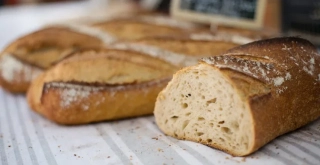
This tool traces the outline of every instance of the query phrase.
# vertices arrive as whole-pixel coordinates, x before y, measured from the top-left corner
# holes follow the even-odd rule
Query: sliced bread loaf
[[[157,125],[164,133],[179,139],[184,139],[202,143],[237,156],[242,156],[250,154],[280,135],[296,129],[320,117],[320,56],[314,46],[309,42],[299,38],[290,37],[264,40],[255,42],[235,48],[221,55],[203,59],[198,65],[185,68],[177,72],[164,90],[158,96],[154,113]]]

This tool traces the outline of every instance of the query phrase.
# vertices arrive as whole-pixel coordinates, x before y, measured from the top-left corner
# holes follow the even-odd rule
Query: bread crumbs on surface
[[[77,156],[75,153],[74,156]]]
[[[110,158],[110,156],[107,156],[107,158]]]
[[[158,140],[158,137],[152,137],[152,139]]]

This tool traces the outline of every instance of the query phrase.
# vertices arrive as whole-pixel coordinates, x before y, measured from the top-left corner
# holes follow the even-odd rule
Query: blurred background
[[[30,31],[28,24],[34,28],[51,21],[55,21],[73,19],[82,17],[86,17],[90,18],[95,17],[102,17],[111,13],[122,13],[131,10],[140,9],[155,10],[169,14],[170,8],[171,0],[0,0],[0,35],[16,29],[21,30],[15,26],[25,26],[22,31]],[[266,0],[263,22],[263,26],[261,30],[274,33],[278,33],[282,35],[299,36],[309,39],[315,44],[320,45],[320,0]],[[243,6],[256,1],[254,0],[181,0],[181,3],[190,5],[198,12],[209,15],[213,13],[221,12],[222,10],[217,11],[215,5],[228,4],[235,4],[239,6]],[[197,22],[197,19],[187,19],[188,21]]]

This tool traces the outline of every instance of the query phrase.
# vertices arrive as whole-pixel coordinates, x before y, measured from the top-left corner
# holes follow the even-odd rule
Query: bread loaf
[[[176,138],[198,142],[224,151],[235,156],[242,156],[249,155],[280,135],[292,131],[313,121],[320,116],[320,56],[314,46],[309,42],[301,38],[290,37],[286,38],[277,38],[258,41],[232,49],[221,55],[203,59],[198,65],[184,68],[176,73],[168,85],[158,96],[154,112],[157,125],[166,134]]]
[[[205,57],[217,55],[239,45],[238,43],[235,43],[229,40],[225,40],[221,38],[216,40],[197,39],[193,39],[189,37],[184,37],[179,36],[175,37],[146,37],[139,39],[130,41],[122,42],[117,42],[109,45],[109,47],[117,49],[130,50],[139,52],[147,54],[164,60],[181,67],[188,66],[196,64],[200,58]]]
[[[115,36],[117,36],[118,40],[124,41],[125,40],[140,39],[138,38],[157,36],[180,36],[187,35],[187,33],[193,30],[199,28],[203,28],[195,24],[182,21],[176,20],[167,16],[159,15],[153,14],[155,15],[142,15],[144,14],[136,16],[124,16],[120,18],[110,19],[103,21],[98,22],[91,25],[93,27],[109,33]]]
[[[71,52],[80,48],[96,46],[100,46],[104,44],[103,41],[95,36],[78,32],[66,27],[49,27],[51,28],[46,28],[27,35],[15,41],[5,48],[0,54],[0,85],[5,89],[11,92],[25,92],[29,86],[30,82],[42,72],[51,66],[57,61],[63,58]]]
[[[111,120],[152,114],[157,95],[165,86],[170,79],[177,67],[166,62],[150,56],[134,52],[122,50],[102,49],[89,49],[76,52],[50,69],[34,80],[27,94],[27,99],[31,109],[60,124],[81,124],[106,120]]]

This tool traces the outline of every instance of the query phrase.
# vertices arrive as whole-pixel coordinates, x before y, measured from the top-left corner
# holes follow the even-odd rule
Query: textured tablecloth
[[[152,116],[109,122],[105,122],[80,126],[64,126],[58,125],[47,120],[29,109],[24,95],[12,95],[0,89],[0,164],[20,165],[23,164],[41,165],[70,164],[143,164],[147,165],[160,164],[189,164],[193,165],[202,164],[222,164],[229,165],[250,164],[254,165],[261,164],[311,164],[320,165],[320,119],[311,124],[292,133],[287,134],[278,138],[267,145],[251,156],[245,157],[233,157],[222,152],[203,145],[191,142],[178,140],[164,135],[157,127]],[[83,14],[86,9],[87,4],[83,2],[79,3],[71,3],[64,5],[59,4],[42,6],[32,6],[13,8],[0,8],[0,48],[2,48],[11,41],[22,34],[29,32],[52,20],[57,20],[58,17],[68,17],[64,14],[70,12]]]

